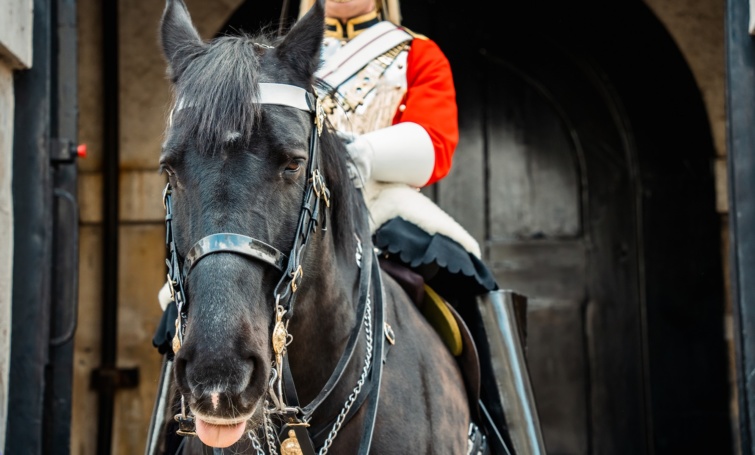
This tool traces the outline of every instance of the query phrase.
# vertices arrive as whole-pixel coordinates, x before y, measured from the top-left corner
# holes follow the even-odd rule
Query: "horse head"
[[[320,136],[314,133],[313,115],[304,109],[261,102],[261,86],[273,83],[299,88],[302,93],[313,91],[314,73],[319,63],[325,15],[320,1],[283,38],[239,36],[220,37],[210,42],[201,41],[182,0],[168,0],[161,23],[161,39],[175,96],[160,160],[161,169],[168,175],[172,200],[172,225],[176,254],[183,262],[200,240],[219,233],[235,233],[250,237],[286,254],[282,272],[274,263],[227,251],[206,255],[193,263],[189,274],[184,263],[185,321],[182,342],[175,359],[175,376],[178,388],[197,420],[197,433],[204,442],[217,446],[228,446],[240,438],[247,424],[257,425],[261,420],[274,357],[272,337],[277,317],[276,295],[287,295],[292,291],[279,289],[282,277],[299,285],[297,312],[291,320],[293,339],[315,336],[317,314],[327,310],[328,302],[348,299],[355,286],[332,272],[340,257],[355,257],[353,248],[347,253],[333,253],[338,243],[354,244],[355,220],[350,208],[359,204],[349,182],[338,139],[326,131]],[[303,201],[312,182],[311,169],[319,165],[335,199],[327,214],[325,206],[320,207],[322,223],[340,217],[339,221],[311,235],[304,252],[298,250]],[[299,255],[305,276],[285,278],[292,255]],[[309,343],[302,339],[296,354],[300,360],[308,356]],[[323,151],[311,164],[313,140]],[[340,322],[349,322],[349,317],[332,313]]]

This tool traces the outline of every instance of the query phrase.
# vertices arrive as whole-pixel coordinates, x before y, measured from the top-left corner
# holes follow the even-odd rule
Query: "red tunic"
[[[435,151],[435,165],[430,178],[425,185],[433,184],[448,174],[452,163],[452,157],[459,139],[458,126],[458,117],[455,90],[450,65],[447,59],[435,42],[424,38],[415,38],[412,42],[407,61],[407,92],[402,103],[405,108],[399,108],[394,117],[393,124],[404,122],[415,122],[426,130],[432,140]]]

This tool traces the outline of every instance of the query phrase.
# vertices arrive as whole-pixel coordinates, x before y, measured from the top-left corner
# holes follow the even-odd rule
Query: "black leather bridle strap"
[[[356,325],[352,330],[343,352],[337,364],[325,385],[314,399],[305,407],[301,407],[290,367],[289,356],[283,356],[283,382],[286,401],[289,406],[301,409],[301,420],[309,421],[312,415],[329,396],[337,386],[350,363],[364,326],[364,321],[370,289],[371,268],[373,261],[372,255],[362,255],[362,261],[359,274],[359,298],[356,313]],[[314,446],[315,442],[312,437],[312,432],[308,430],[308,446]]]
[[[370,294],[370,284],[374,282],[377,286],[373,301],[372,321],[373,353],[369,377],[360,395],[354,403],[344,419],[344,423],[349,421],[366,401],[370,400],[366,413],[358,454],[368,454],[370,448],[377,415],[385,353],[385,344],[384,290],[377,258],[372,254],[364,254],[360,278],[360,298],[357,313],[357,324],[352,331],[346,347],[334,371],[325,386],[314,400],[307,406],[302,408],[302,415],[308,418],[330,394],[336,387],[351,359],[364,323],[367,299]],[[299,401],[287,357],[284,357],[283,376],[287,403],[294,407],[299,407]],[[319,425],[308,432],[313,443],[320,446],[336,418],[327,420],[324,425]],[[369,266],[370,272],[366,272]]]
[[[286,84],[260,83],[258,104],[285,106],[311,113],[313,120],[309,144],[309,158],[307,166],[307,181],[293,244],[288,257],[274,247],[254,238],[234,233],[217,233],[204,237],[194,244],[186,256],[182,272],[170,274],[175,288],[183,288],[183,282],[188,276],[192,268],[203,258],[211,254],[226,252],[238,254],[265,262],[284,272],[274,291],[274,297],[286,310],[287,320],[292,316],[296,290],[303,276],[302,263],[303,255],[310,233],[316,230],[319,222],[321,203],[329,204],[330,193],[318,168],[319,156],[319,139],[324,115],[313,93],[302,88]],[[181,99],[177,102],[174,112],[191,105]],[[175,254],[171,261],[178,263]],[[169,212],[165,223],[169,223]],[[174,269],[179,270],[177,264]]]
[[[171,189],[169,184],[163,197],[166,208],[166,223],[168,230],[168,241],[172,248],[170,261],[175,264],[168,266],[176,269],[170,272],[174,288],[183,286],[182,281],[186,279],[193,266],[200,260],[210,254],[228,252],[244,255],[251,258],[261,260],[285,272],[281,281],[301,279],[295,273],[301,263],[300,257],[310,231],[314,229],[305,229],[305,225],[309,228],[315,227],[319,213],[319,198],[324,199],[329,204],[329,192],[316,166],[319,158],[318,148],[319,142],[318,137],[322,127],[322,112],[313,93],[305,89],[288,84],[260,83],[257,104],[285,106],[301,110],[311,114],[314,120],[309,144],[308,181],[293,248],[288,259],[288,267],[283,267],[287,256],[272,246],[253,238],[239,234],[229,233],[218,233],[207,236],[195,243],[187,254],[182,273],[178,270],[179,266],[171,227],[172,213],[170,206]],[[192,105],[183,99],[179,99],[170,115],[171,120],[175,112]],[[309,217],[308,223],[303,221]]]
[[[371,373],[367,379],[358,398],[355,401],[352,407],[343,420],[344,425],[352,419],[359,411],[364,403],[371,395],[371,391],[374,386],[373,377]],[[314,425],[309,428],[312,440],[317,447],[323,444],[338,416],[334,414],[330,419],[320,424]],[[391,348],[391,344],[386,344],[383,357],[383,363],[385,363]]]
[[[172,189],[169,182],[165,188],[163,194],[163,202],[166,213],[165,219],[166,229],[166,242],[169,252],[166,261],[168,268],[168,275],[172,297],[176,304],[177,312],[177,319],[176,336],[179,342],[179,347],[183,342],[183,337],[185,313],[186,296],[183,283],[183,276],[181,272],[181,265],[179,259],[175,237],[175,231],[172,221],[173,214],[172,201]]]
[[[372,366],[370,374],[371,376],[371,386],[362,435],[358,451],[358,455],[368,455],[372,440],[377,415],[380,393],[382,377],[385,341],[384,330],[385,325],[384,302],[384,290],[380,268],[375,258],[375,264],[373,268],[373,280],[377,285],[373,303],[374,309],[373,340],[374,346]]]
[[[338,384],[351,360],[356,349],[357,344],[364,327],[364,318],[367,306],[366,304],[370,293],[370,282],[371,272],[373,265],[373,255],[364,253],[360,272],[359,299],[356,314],[356,324],[351,333],[348,340],[343,353],[332,374],[319,394],[307,405],[302,408],[302,413],[305,418],[309,418],[315,411],[329,396]],[[283,376],[287,383],[290,383],[293,389],[293,379],[289,376]]]
[[[293,314],[296,292],[303,274],[302,266],[304,253],[310,234],[317,230],[320,214],[321,203],[328,205],[330,195],[317,166],[319,159],[319,129],[313,124],[310,141],[309,160],[307,166],[307,173],[309,177],[303,198],[295,237],[288,259],[288,263],[284,273],[274,290],[274,296],[286,310],[286,318],[290,318]]]

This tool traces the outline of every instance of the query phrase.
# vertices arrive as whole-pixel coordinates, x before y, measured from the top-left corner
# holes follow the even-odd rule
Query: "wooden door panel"
[[[498,282],[501,286],[515,290],[525,295],[535,298],[566,299],[576,301],[584,301],[586,297],[585,275],[587,266],[585,248],[580,238],[573,240],[536,240],[516,242],[488,241],[488,264],[492,269]]]
[[[487,98],[487,137],[489,157],[490,237],[495,239],[545,237],[570,237],[580,234],[579,180],[574,147],[567,131],[557,112],[540,91],[516,75],[504,71],[499,67],[490,67],[490,73],[498,76],[488,85]]]
[[[581,300],[560,300],[533,298],[528,301],[528,340],[527,357],[548,454],[586,454],[589,442],[588,379],[588,361],[585,348],[584,306]]]
[[[484,112],[479,108],[483,103],[483,90],[480,73],[469,71],[454,72],[455,83],[457,87],[464,87],[457,98],[460,139],[453,158],[453,166],[449,175],[436,185],[434,190],[437,203],[447,210],[450,215],[460,222],[464,227],[483,247],[486,234],[486,171],[484,130],[485,126]]]
[[[522,291],[529,297],[529,363],[549,454],[730,453],[724,343],[720,320],[722,309],[720,259],[709,159],[713,154],[708,118],[692,74],[666,29],[642,2],[597,3],[593,2],[516,2],[506,5],[505,14],[481,15],[450,0],[401,0],[405,24],[435,39],[448,57],[456,78],[462,138],[453,172],[436,190],[440,203],[465,226],[469,217],[500,285]],[[465,143],[478,154],[482,142],[485,169],[460,169],[468,166]],[[484,181],[483,197],[460,197],[466,187],[477,190]],[[616,24],[641,34],[616,33]],[[484,212],[484,228],[480,231],[477,213]]]
[[[539,409],[544,436],[549,453],[581,454],[587,452],[589,437],[589,403],[588,380],[589,370],[584,321],[584,304],[587,298],[587,257],[582,236],[582,191],[575,144],[561,113],[546,89],[535,81],[508,67],[496,64],[494,60],[482,66],[487,68],[486,113],[486,134],[488,165],[488,217],[490,224],[486,241],[487,259],[500,286],[519,292],[529,297],[528,326],[528,358],[531,378]]]

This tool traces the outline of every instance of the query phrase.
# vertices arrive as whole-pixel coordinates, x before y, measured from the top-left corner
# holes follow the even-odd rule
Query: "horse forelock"
[[[202,154],[208,154],[220,149],[229,139],[249,141],[260,118],[260,105],[254,101],[258,98],[261,63],[261,58],[267,49],[263,46],[271,45],[271,39],[265,35],[257,36],[241,35],[219,37],[207,44],[188,66],[174,86],[175,100],[173,116],[177,116],[180,110],[183,126],[181,134],[191,136],[191,140]]]

